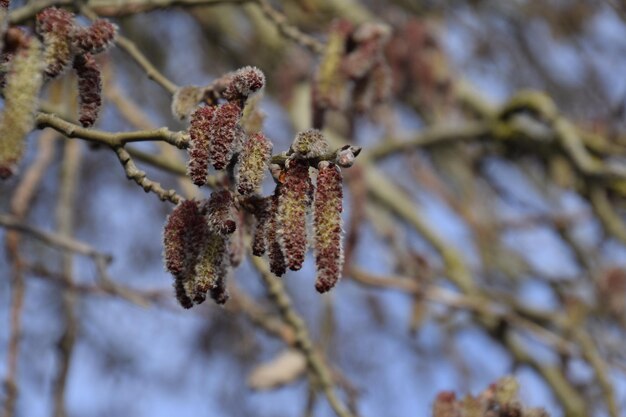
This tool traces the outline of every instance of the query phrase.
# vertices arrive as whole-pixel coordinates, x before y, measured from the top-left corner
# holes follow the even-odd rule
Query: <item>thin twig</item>
[[[153,192],[163,201],[169,201],[175,204],[177,204],[185,199],[176,193],[174,189],[166,190],[157,182],[148,179],[145,172],[138,169],[129,153],[122,147],[116,147],[114,149],[126,173],[128,179],[130,179],[134,181],[143,188],[145,192]]]
[[[282,318],[294,331],[295,339],[294,347],[300,351],[306,358],[308,369],[315,377],[321,389],[327,398],[331,407],[339,417],[352,417],[352,413],[348,409],[335,392],[331,371],[323,361],[318,353],[314,348],[305,323],[295,310],[281,280],[274,276],[270,271],[265,261],[258,257],[251,256],[252,262],[254,266],[259,272],[264,282],[270,298],[277,307]]]

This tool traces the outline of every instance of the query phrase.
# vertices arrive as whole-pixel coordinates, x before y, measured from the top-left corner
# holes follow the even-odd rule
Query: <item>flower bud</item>
[[[0,178],[7,178],[13,174],[16,165],[22,157],[25,137],[34,127],[34,114],[37,109],[39,92],[43,83],[42,74],[43,68],[41,56],[41,43],[34,38],[29,38],[24,46],[17,50],[10,64],[9,71],[6,77],[6,85],[4,91],[5,103],[0,125]]]
[[[190,142],[188,150],[189,156],[187,167],[187,173],[194,183],[199,186],[205,185],[208,171],[209,159],[210,139],[209,135],[211,124],[215,111],[215,107],[203,106],[196,109],[192,116],[189,130],[190,138]]]
[[[93,22],[91,26],[87,28],[78,28],[74,31],[74,35],[72,40],[75,51],[80,54],[90,53],[91,54],[97,54],[107,49],[113,44],[117,31],[117,26],[104,19],[98,19]]]
[[[236,176],[237,188],[240,195],[247,195],[253,193],[260,187],[271,156],[273,145],[262,133],[254,133],[244,145],[243,149],[239,157],[239,164]]]
[[[302,267],[307,247],[307,240],[306,217],[311,204],[311,195],[312,185],[309,174],[309,165],[304,161],[294,160],[287,169],[279,198],[278,217],[280,223],[279,234],[280,241],[286,260],[287,266],[292,270],[298,270]]]
[[[306,158],[316,158],[321,156],[328,152],[329,145],[321,132],[316,129],[308,129],[297,134],[290,148],[297,157]]]
[[[236,71],[235,71],[229,84],[223,94],[223,97],[227,100],[246,100],[249,96],[263,88],[265,84],[265,76],[262,71],[255,67],[247,66]]]
[[[102,103],[101,93],[102,85],[100,69],[93,56],[89,54],[75,56],[73,65],[78,78],[79,104],[79,121],[83,127],[91,127],[95,122],[99,114]]]
[[[323,160],[318,167],[319,171],[315,193],[313,218],[314,242],[314,248],[317,271],[317,277],[315,286],[318,292],[323,293],[333,288],[341,276],[343,267],[343,248],[341,239],[342,229],[342,220],[341,216],[343,195],[341,171],[336,165]]]

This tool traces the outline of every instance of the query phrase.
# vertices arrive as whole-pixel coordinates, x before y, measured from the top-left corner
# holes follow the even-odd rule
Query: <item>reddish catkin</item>
[[[208,229],[205,218],[200,211],[198,203],[192,200],[186,200],[176,206],[167,219],[164,227],[163,240],[165,264],[168,271],[173,274],[175,280],[174,285],[177,299],[184,308],[190,308],[192,304],[190,293],[186,289],[187,283],[192,281],[199,251],[208,235]]]
[[[227,100],[245,100],[251,95],[263,88],[265,84],[265,76],[262,71],[255,67],[248,66],[238,70],[233,73],[231,80],[223,94],[223,97]]]
[[[44,48],[45,74],[47,78],[55,78],[67,69],[70,65],[74,56],[71,43],[71,37],[75,29],[74,14],[64,10],[52,7],[44,10],[37,14],[36,21],[36,31],[43,40]]]
[[[241,195],[248,195],[258,190],[263,180],[272,152],[273,146],[263,133],[256,133],[251,135],[245,144],[239,158],[239,164],[236,176],[237,190]]]
[[[214,168],[218,170],[224,169],[228,164],[239,145],[241,130],[238,125],[241,115],[241,107],[234,101],[218,106],[215,112],[210,132],[211,143],[209,151],[209,159]]]
[[[267,230],[270,220],[273,216],[270,210],[272,197],[259,198],[255,205],[254,214],[256,221],[252,243],[252,252],[254,256],[261,256],[267,251]]]
[[[79,121],[83,127],[91,127],[97,119],[102,103],[101,93],[102,85],[100,69],[94,58],[89,54],[75,56],[73,65],[78,78],[79,102]]]
[[[233,197],[230,191],[226,190],[221,190],[212,193],[209,199],[205,205],[207,221],[209,227],[214,233],[222,235],[228,235],[234,233],[237,227],[237,220]]]
[[[189,131],[190,137],[190,144],[188,149],[189,157],[187,167],[187,173],[194,183],[198,186],[202,186],[206,184],[209,161],[210,138],[209,135],[211,127],[211,123],[215,112],[215,107],[204,106],[196,109],[191,118]]]
[[[309,165],[304,160],[292,160],[286,170],[283,184],[279,199],[278,216],[280,224],[279,233],[279,239],[285,255],[287,267],[295,271],[300,269],[304,261],[307,245],[306,216],[311,204],[311,193],[312,185],[309,174]]]
[[[245,233],[243,213],[238,211],[235,217],[237,222],[236,231],[232,235],[230,239],[229,245],[229,249],[230,264],[232,267],[236,267],[240,265],[245,255]]]
[[[72,41],[75,51],[80,54],[88,53],[97,54],[107,49],[113,44],[117,31],[117,27],[113,24],[103,19],[98,19],[93,22],[91,26],[87,28],[76,28]]]
[[[344,258],[341,238],[342,230],[342,220],[341,216],[343,192],[342,187],[342,177],[340,169],[334,164],[324,161],[318,165],[319,172],[317,178],[317,183],[314,202],[314,223],[313,227],[314,233],[314,249],[317,269],[316,290],[321,293],[326,292],[335,286],[341,276]]]
[[[286,271],[286,264],[283,249],[280,243],[279,236],[280,221],[278,213],[280,196],[282,191],[282,186],[278,185],[270,198],[269,207],[269,217],[267,227],[267,248],[270,265],[270,271],[280,278]]]

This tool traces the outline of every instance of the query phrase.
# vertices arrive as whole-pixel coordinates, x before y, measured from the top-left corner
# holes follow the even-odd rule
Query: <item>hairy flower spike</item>
[[[51,7],[39,12],[36,18],[36,30],[43,40],[44,48],[45,76],[51,79],[56,77],[66,70],[70,65],[74,56],[71,43],[71,37],[75,29],[74,14],[64,10]]]
[[[297,134],[291,146],[291,149],[296,156],[302,158],[316,158],[321,156],[328,152],[329,146],[322,133],[316,129],[308,129]]]
[[[268,241],[267,237],[268,233],[267,229],[273,215],[271,211],[272,196],[264,198],[258,199],[255,206],[254,214],[256,221],[252,244],[252,252],[254,256],[261,256],[267,251]]]
[[[208,237],[202,242],[197,264],[196,263],[194,279],[186,283],[187,290],[194,302],[200,304],[205,300],[207,292],[223,285],[229,268],[228,243],[228,239],[223,236],[216,233],[210,233]]]
[[[187,289],[193,280],[198,254],[209,233],[206,221],[200,210],[197,202],[192,200],[186,200],[176,206],[166,221],[163,234],[165,266],[175,279],[174,285],[177,299],[184,308],[192,307],[191,294]]]
[[[341,238],[342,230],[342,220],[341,216],[343,192],[342,187],[342,177],[340,169],[336,165],[323,160],[318,166],[319,172],[317,178],[314,205],[314,247],[317,270],[317,277],[315,287],[318,292],[323,293],[333,288],[341,276],[344,258]]]
[[[227,100],[244,100],[254,93],[262,89],[265,84],[265,76],[262,71],[255,67],[247,66],[234,72],[230,83],[227,87],[222,96]]]
[[[83,127],[91,127],[97,119],[102,103],[101,93],[102,87],[101,74],[98,65],[93,57],[89,54],[75,56],[73,65],[78,78],[79,102],[79,121]]]
[[[278,216],[280,223],[279,236],[288,267],[295,271],[300,269],[304,261],[307,245],[306,216],[311,204],[311,195],[312,185],[309,174],[309,165],[304,161],[293,159],[286,170],[284,181],[279,199]]]
[[[205,185],[208,171],[209,160],[210,140],[209,133],[211,128],[211,124],[215,111],[215,107],[202,106],[198,108],[192,115],[189,131],[190,137],[190,144],[188,149],[189,157],[187,168],[187,173],[194,183],[199,186]]]
[[[267,139],[263,133],[254,133],[244,145],[243,149],[239,157],[239,164],[236,176],[237,190],[241,195],[248,195],[256,191],[260,186],[263,180],[271,155],[273,147],[272,143]]]
[[[270,263],[270,271],[279,277],[285,274],[287,268],[283,249],[279,237],[280,221],[279,212],[280,196],[282,192],[282,186],[278,185],[275,190],[274,194],[270,197],[269,212],[269,218],[267,228],[267,235],[268,255]]]
[[[76,28],[73,38],[73,46],[77,53],[82,54],[86,53],[97,54],[107,49],[113,44],[117,31],[117,26],[104,19],[98,19],[93,22],[91,26],[87,28]]]
[[[4,110],[0,122],[0,178],[7,178],[13,174],[16,165],[22,157],[24,146],[24,138],[32,129],[34,125],[34,114],[37,109],[39,92],[43,81],[42,76],[41,43],[34,38],[29,38],[25,46],[18,50],[11,62],[6,79],[6,85],[4,91],[5,101]]]
[[[227,190],[212,192],[208,201],[205,205],[207,220],[209,227],[214,233],[222,235],[228,235],[234,233],[237,227],[236,216],[232,194]]]
[[[211,143],[209,153],[209,159],[214,168],[220,170],[226,167],[240,144],[241,138],[241,130],[238,124],[241,114],[241,107],[235,102],[230,102],[217,107],[210,131]]]

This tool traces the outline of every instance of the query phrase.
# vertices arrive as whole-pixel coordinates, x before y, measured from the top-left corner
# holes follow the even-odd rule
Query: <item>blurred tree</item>
[[[2,114],[0,121],[0,218],[5,254],[0,265],[0,349],[4,382],[0,395],[3,416],[211,415],[466,416],[623,416],[626,398],[626,261],[626,136],[625,131],[626,7],[617,1],[465,2],[322,0],[176,0],[88,1],[39,0],[0,4]]]

